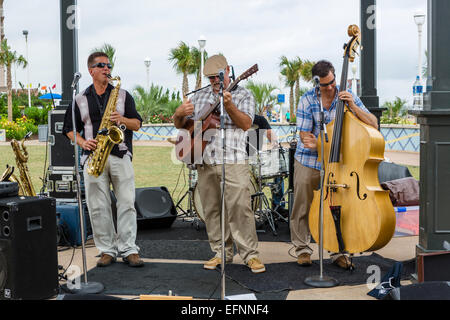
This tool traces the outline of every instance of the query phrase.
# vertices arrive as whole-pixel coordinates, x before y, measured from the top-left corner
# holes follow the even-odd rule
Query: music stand
[[[326,129],[324,115],[321,93],[317,82],[316,84],[316,93],[318,97],[320,106],[320,124],[321,148],[322,160],[320,174],[320,198],[319,231],[319,250],[320,272],[319,276],[312,276],[305,279],[304,283],[312,287],[321,288],[329,288],[338,286],[339,284],[338,280],[328,276],[324,276],[323,271],[323,212],[324,192],[325,170],[325,166],[324,147],[325,141],[328,141],[328,137],[326,133]]]

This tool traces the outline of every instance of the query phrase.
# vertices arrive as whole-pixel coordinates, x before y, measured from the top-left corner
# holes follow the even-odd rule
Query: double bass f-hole
[[[357,180],[357,188],[356,192],[359,199],[359,200],[363,201],[367,199],[367,194],[364,194],[362,198],[361,199],[360,192],[360,180],[359,176],[357,172],[353,171],[350,175],[351,177],[356,176]]]

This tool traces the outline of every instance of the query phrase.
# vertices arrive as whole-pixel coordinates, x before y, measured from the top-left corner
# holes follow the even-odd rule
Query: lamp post
[[[26,47],[26,51],[27,69],[27,82],[28,100],[28,107],[31,107],[31,101],[30,84],[29,65],[28,45],[28,36],[29,32],[27,30],[23,30],[23,34],[25,37]]]
[[[414,15],[414,19],[416,24],[418,28],[418,44],[419,42],[418,49],[418,59],[419,63],[418,68],[418,74],[420,81],[422,78],[422,42],[423,26],[425,22],[426,14],[422,11],[417,11]]]
[[[206,38],[202,35],[201,35],[198,41],[200,49],[201,55],[200,72],[200,88],[202,85],[203,70],[204,58],[204,49],[206,45]]]
[[[145,57],[144,63],[146,67],[147,77],[147,89],[151,88],[150,87],[150,71],[151,61],[149,57],[147,57],[146,59]]]

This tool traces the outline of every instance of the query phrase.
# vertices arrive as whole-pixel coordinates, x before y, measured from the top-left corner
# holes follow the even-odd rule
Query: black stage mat
[[[208,240],[205,225],[202,221],[197,224],[187,220],[183,221],[183,218],[177,218],[170,228],[138,228],[137,240]],[[259,241],[272,242],[290,242],[290,232],[288,223],[281,221],[276,221],[276,231],[277,235],[275,235],[270,227],[267,223],[263,224],[258,224],[257,232]]]
[[[212,258],[214,254],[210,248],[209,242],[205,240],[199,240],[195,241],[187,240],[182,241],[178,240],[137,240],[136,243],[140,249],[140,254],[142,258],[154,259],[185,260],[195,260],[206,261]]]
[[[219,272],[208,270],[204,270],[201,264],[181,264],[159,263],[145,263],[144,268],[131,268],[120,261],[106,268],[95,268],[90,270],[87,275],[90,282],[99,282],[105,286],[105,290],[101,294],[110,295],[125,295],[138,296],[142,294],[168,295],[170,289],[174,295],[181,296],[191,296],[196,299],[220,299],[221,287],[221,277]],[[253,293],[252,291],[243,287],[230,279],[226,279],[225,291],[227,296]],[[288,294],[287,290],[286,292],[266,293],[255,293],[258,300],[285,300]],[[247,268],[247,277],[255,277]]]
[[[266,272],[253,277],[248,277],[248,268],[243,265],[232,264],[227,266],[226,271],[226,275],[237,283],[256,292],[275,292],[283,290],[292,290],[311,289],[303,281],[310,276],[320,276],[320,266],[319,261],[313,261],[313,265],[309,267],[301,267],[295,262],[271,264],[266,264]],[[323,266],[324,276],[328,276],[338,280],[340,286],[348,286],[365,284],[373,273],[373,269],[369,269],[369,266],[379,266],[381,277],[389,271],[396,261],[384,258],[376,253],[369,256],[363,256],[352,258],[355,265],[355,270],[351,271],[344,270],[332,264],[331,260],[324,260]],[[406,280],[411,279],[411,274],[415,272],[415,262],[412,260],[403,262],[402,280]]]
[[[204,270],[201,264],[146,263],[143,268],[130,268],[122,262],[118,262],[107,268],[95,268],[88,272],[88,277],[90,281],[102,283],[105,287],[103,294],[116,295],[128,295],[137,296],[143,294],[156,294],[167,295],[170,289],[177,296],[190,296],[200,299],[219,299],[221,290],[220,285],[220,268],[215,271]],[[295,262],[289,263],[266,264],[266,272],[261,274],[252,274],[247,266],[230,264],[226,266],[226,296],[254,293],[258,300],[285,300],[290,290],[312,289],[303,283],[305,278],[319,275],[319,261],[314,261],[313,265],[307,268],[298,266]],[[354,258],[356,270],[351,272],[342,270],[331,264],[329,260],[324,260],[324,275],[333,277],[340,282],[340,286],[365,284],[371,275],[368,271],[368,266],[378,266],[382,277],[394,265],[395,261],[384,258],[376,254]],[[402,280],[410,279],[410,274],[414,272],[414,261],[403,262]]]

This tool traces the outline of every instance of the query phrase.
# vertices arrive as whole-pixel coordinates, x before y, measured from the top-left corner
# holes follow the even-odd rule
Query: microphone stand
[[[84,283],[82,282],[80,283],[80,287],[68,288],[71,294],[96,294],[101,293],[104,289],[103,284],[96,282],[88,282],[87,273],[87,269],[85,247],[85,229],[84,216],[82,208],[81,187],[80,179],[79,162],[79,154],[77,142],[77,132],[76,127],[75,112],[76,84],[72,86],[73,91],[72,106],[72,120],[74,139],[75,164],[75,168],[77,184],[77,188],[78,208],[80,220],[80,226],[82,249],[83,270],[84,278]]]
[[[222,143],[222,178],[221,185],[222,183],[221,206],[221,224],[222,250],[221,254],[222,258],[221,269],[221,300],[225,300],[226,295],[225,286],[225,266],[226,262],[225,243],[225,187],[225,125],[224,102],[224,78],[223,73],[219,73],[220,83],[220,89],[219,93],[220,101],[220,128]]]
[[[339,285],[339,283],[335,278],[329,277],[323,275],[323,214],[324,192],[325,170],[324,143],[328,141],[328,135],[326,129],[324,113],[321,93],[318,85],[316,82],[316,93],[319,100],[320,108],[320,134],[322,143],[321,144],[321,150],[322,160],[320,174],[320,199],[319,232],[319,249],[320,271],[320,276],[313,276],[306,278],[304,282],[308,285],[312,287],[321,288],[330,288]]]

